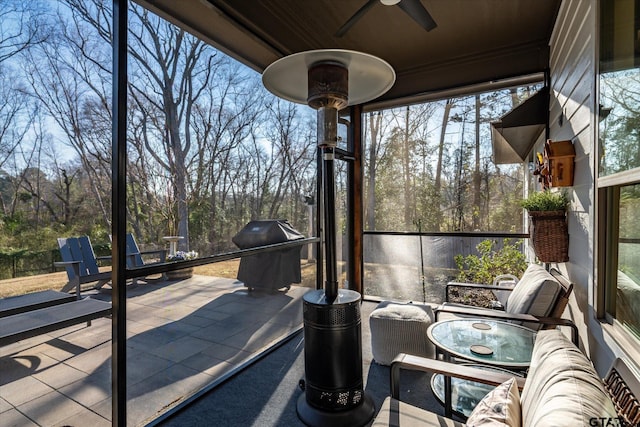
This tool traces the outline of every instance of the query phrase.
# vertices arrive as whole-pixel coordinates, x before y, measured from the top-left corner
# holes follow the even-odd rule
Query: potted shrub
[[[569,241],[566,213],[569,202],[565,192],[553,192],[549,190],[533,193],[526,199],[522,200],[521,205],[528,211],[530,222],[530,239],[537,257],[541,262],[565,262],[569,261],[568,252],[568,239]]]

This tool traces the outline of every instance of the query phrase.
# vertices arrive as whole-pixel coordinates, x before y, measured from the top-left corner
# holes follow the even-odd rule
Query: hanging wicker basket
[[[543,262],[567,262],[569,259],[568,253],[569,241],[568,230],[566,218],[566,211],[561,210],[559,211],[529,211],[530,223],[530,238],[535,252],[539,260]]]

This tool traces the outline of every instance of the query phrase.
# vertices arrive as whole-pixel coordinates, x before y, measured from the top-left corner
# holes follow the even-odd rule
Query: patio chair
[[[127,268],[134,268],[166,261],[166,249],[153,250],[147,251],[141,251],[132,233],[126,233]],[[154,260],[150,262],[145,261],[145,257],[149,256],[153,256]],[[109,235],[111,241],[113,236]]]
[[[132,233],[126,233],[126,242],[127,268],[134,268],[157,263],[164,263],[166,260],[166,249],[153,250],[145,251],[141,251]],[[166,276],[164,272],[160,278],[141,277],[133,279],[134,283],[137,283],[137,279],[141,279],[148,283],[148,282],[162,280],[166,280]],[[149,262],[144,259],[151,256],[154,260]],[[110,239],[113,239],[110,234]]]
[[[533,329],[538,329],[548,327],[554,327],[558,324],[556,320],[560,319],[567,305],[573,286],[558,270],[552,269],[548,273],[541,265],[531,264],[514,286],[502,286],[452,282],[448,283],[446,287],[445,303],[434,310],[435,320],[441,320],[447,317],[457,316],[488,317],[506,320],[519,320],[523,322],[528,319],[533,320],[522,324]],[[488,289],[494,291],[508,293],[508,297],[504,301],[504,311],[452,303],[448,301],[449,290],[452,286],[475,289]]]
[[[62,288],[62,292],[68,292],[75,288],[79,299],[81,284],[96,282],[95,289],[100,289],[111,281],[111,271],[100,271],[97,260],[111,260],[111,256],[96,257],[89,236],[75,237],[57,238],[62,260],[54,264],[58,267],[64,267],[67,273],[69,282]],[[166,262],[166,250],[140,251],[133,235],[129,232],[126,237],[127,263],[128,269],[147,265],[142,256],[154,255],[158,258],[158,262]],[[131,285],[136,285],[139,278],[147,282],[166,279],[164,273],[160,278],[154,279],[146,277],[134,278]]]
[[[62,261],[54,264],[58,267],[64,267],[67,273],[69,282],[63,286],[62,292],[68,292],[75,288],[79,300],[81,284],[96,282],[95,288],[100,289],[106,284],[111,281],[111,271],[99,271],[98,262],[90,240],[88,236],[82,236],[80,237],[70,237],[57,239]]]

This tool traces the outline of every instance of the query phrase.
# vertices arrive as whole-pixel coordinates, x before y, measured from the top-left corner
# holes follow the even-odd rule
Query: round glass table
[[[487,365],[510,369],[525,369],[529,367],[536,331],[532,330],[516,324],[497,320],[464,318],[440,321],[430,325],[427,331],[428,338],[432,341],[438,350],[442,351],[445,355]]]
[[[427,332],[428,337],[436,347],[436,351],[442,353],[446,360],[457,359],[462,359],[492,368],[523,370],[527,369],[530,363],[536,332],[516,324],[497,320],[466,318],[459,318],[436,322],[428,327]],[[459,414],[465,416],[472,411],[478,401],[488,392],[486,387],[471,381],[452,378],[448,376],[442,376],[434,379],[431,385],[436,398],[444,404],[445,416],[450,417],[454,411]]]

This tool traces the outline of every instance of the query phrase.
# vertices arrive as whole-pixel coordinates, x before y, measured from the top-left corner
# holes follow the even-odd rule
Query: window
[[[478,232],[483,231],[521,233],[523,228],[522,209],[519,202],[523,194],[523,177],[528,174],[525,162],[507,164],[495,162],[491,123],[542,89],[541,83],[537,83],[468,95],[428,101],[423,103],[368,113],[363,118],[364,146],[365,226],[366,231],[417,231],[419,221],[422,232]]]
[[[598,182],[599,208],[599,256],[598,261],[599,283],[604,283],[602,306],[607,317],[613,319],[635,337],[640,339],[640,85],[640,0],[602,0],[601,5],[599,100],[599,159]]]
[[[540,91],[543,82],[534,81],[528,85],[500,88],[490,87],[490,91],[460,96],[448,96],[442,93],[421,103],[364,113],[362,120],[364,139],[363,155],[364,201],[364,294],[386,299],[442,302],[444,285],[458,273],[457,256],[478,255],[478,244],[491,243],[491,250],[500,250],[508,245],[507,251],[522,251],[523,223],[521,201],[525,176],[530,175],[525,161],[512,164],[497,163],[492,144],[491,123]]]
[[[604,279],[607,286],[605,300],[606,312],[624,327],[640,339],[640,184],[613,186],[601,189],[607,200],[607,215],[610,219],[605,229],[606,253],[604,259],[606,275]]]

